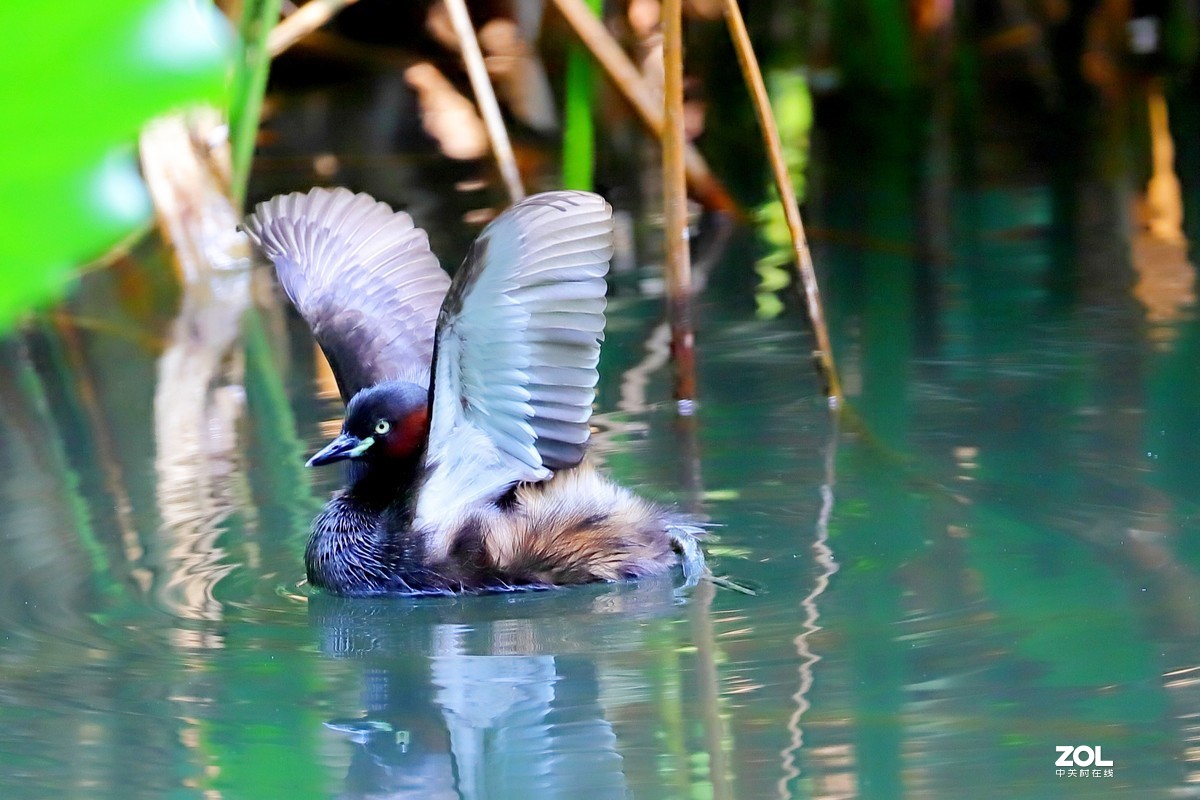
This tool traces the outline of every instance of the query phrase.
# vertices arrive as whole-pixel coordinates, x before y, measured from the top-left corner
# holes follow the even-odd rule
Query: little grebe
[[[519,202],[485,227],[452,280],[440,267],[424,233],[408,216],[364,194],[318,188],[260,203],[244,229],[275,266],[280,282],[328,358],[347,408],[340,435],[309,459],[309,466],[349,461],[349,486],[330,501],[315,521],[304,559],[310,584],[348,596],[497,590],[616,580],[665,572],[682,556],[689,583],[703,568],[696,528],[608,481],[585,461],[604,319],[606,276],[613,248],[611,208],[599,195],[582,192],[549,192]]]

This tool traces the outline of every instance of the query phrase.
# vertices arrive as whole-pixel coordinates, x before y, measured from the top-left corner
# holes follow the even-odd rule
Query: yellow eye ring
[[[381,419],[376,424],[374,430],[375,434],[380,435],[385,435],[389,433],[391,429],[391,423],[385,419]]]

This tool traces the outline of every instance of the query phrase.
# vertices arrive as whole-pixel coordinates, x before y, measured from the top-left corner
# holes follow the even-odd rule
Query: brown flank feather
[[[521,582],[556,584],[584,583],[598,580],[611,581],[666,572],[677,562],[664,512],[604,478],[585,462],[576,468],[559,472],[550,481],[518,485],[511,507],[499,511],[482,526],[485,550],[497,571]]]

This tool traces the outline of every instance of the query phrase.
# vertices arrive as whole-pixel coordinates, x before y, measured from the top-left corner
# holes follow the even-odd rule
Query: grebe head
[[[352,459],[368,464],[411,460],[421,452],[428,434],[428,390],[417,384],[404,381],[388,381],[360,391],[352,399],[348,406],[340,435],[309,459],[307,466],[320,466],[348,459]]]

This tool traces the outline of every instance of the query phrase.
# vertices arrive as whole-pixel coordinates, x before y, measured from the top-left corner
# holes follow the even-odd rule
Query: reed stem
[[[651,91],[637,68],[595,14],[590,11],[584,0],[551,0],[561,15],[604,70],[609,79],[627,100],[648,130],[656,137],[662,136],[664,120],[663,107],[655,92]],[[700,153],[688,143],[683,150],[688,183],[694,194],[707,208],[737,214],[737,205],[711,171]]]
[[[323,26],[336,14],[347,6],[358,0],[310,0],[281,21],[270,30],[267,41],[267,48],[272,58],[276,57],[303,38]]]
[[[470,17],[464,0],[445,0],[445,4],[460,44],[461,50],[472,88],[483,119],[502,178],[513,203],[525,198],[525,194],[509,138]]]
[[[814,355],[831,408],[839,408],[842,401],[842,392],[835,366],[816,275],[797,201],[781,146],[778,130],[770,104],[770,100],[737,0],[725,0],[725,16],[747,87],[751,93],[792,241],[809,317],[814,330],[818,348]]]
[[[233,95],[229,113],[232,154],[231,163],[230,195],[236,208],[241,208],[244,202],[271,60],[267,45],[268,36],[280,14],[281,0],[246,0],[239,28],[242,45],[241,59],[235,74]]]
[[[662,142],[666,289],[671,336],[671,348],[675,370],[674,392],[680,414],[685,415],[692,413],[696,393],[694,339],[692,323],[692,290],[685,162],[684,150],[686,145],[683,111],[683,73],[682,0],[665,0],[662,11],[665,61]]]

